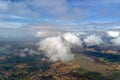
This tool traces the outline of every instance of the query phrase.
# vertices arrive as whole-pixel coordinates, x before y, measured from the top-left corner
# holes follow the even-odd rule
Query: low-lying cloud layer
[[[109,44],[109,43],[112,44],[119,46],[120,44],[120,39],[119,35],[120,35],[119,31],[105,31],[105,33],[104,31],[105,35],[101,35],[100,37],[101,32],[98,33],[100,34],[87,34],[87,32],[84,36],[85,37],[81,37],[84,35],[83,34],[79,34],[79,35],[76,33],[68,32],[70,33],[66,32],[67,33],[63,32],[57,32],[59,33],[53,32],[37,32],[36,36],[39,37],[40,37],[41,41],[40,39],[39,45],[38,43],[39,49],[37,50],[43,51],[43,52],[47,58],[48,57],[51,61],[55,62],[58,61],[69,61],[73,59],[74,57],[74,55],[71,50],[72,48],[76,48],[77,46],[79,47],[94,46],[104,44]],[[106,39],[107,41],[108,43],[106,43]],[[104,41],[105,39],[105,43]],[[84,42],[84,46],[83,44]]]

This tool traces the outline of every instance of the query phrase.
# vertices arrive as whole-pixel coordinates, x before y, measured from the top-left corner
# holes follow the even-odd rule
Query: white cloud
[[[40,17],[39,18],[44,15],[51,17],[55,17],[54,18],[65,20],[63,19],[67,20],[65,19],[71,19],[76,18],[74,19],[79,19],[83,18],[83,17],[85,14],[85,10],[80,9],[82,8],[77,8],[71,7],[70,3],[66,0],[51,0],[53,1],[49,0],[22,0],[24,1],[14,2],[8,1],[4,1],[4,5],[2,0],[1,2],[0,0],[0,3],[3,5],[0,5],[1,11],[6,10],[6,13],[10,15],[11,13],[11,15],[22,16],[36,17],[36,18]]]
[[[63,34],[60,32],[53,32],[43,31],[39,31],[38,33],[37,31],[36,37],[48,37],[53,36],[57,36]]]
[[[111,42],[115,45],[120,46],[120,37],[118,37],[116,38],[111,40]]]
[[[72,60],[74,56],[71,52],[71,48],[73,48],[75,46],[81,46],[81,42],[79,38],[75,35],[70,33],[64,33],[64,34],[56,36],[48,37],[41,40],[38,45],[39,45],[39,50],[42,50],[44,52],[45,56],[49,58],[50,60],[55,62],[58,61],[68,61]],[[40,36],[41,38],[41,33]]]
[[[87,36],[83,41],[87,46],[99,45],[103,43],[103,40],[99,37],[95,35],[89,35],[91,36]]]
[[[4,1],[0,1],[0,12],[5,12],[4,16],[5,15],[9,15],[7,14],[12,15],[21,16],[22,18],[22,16],[26,17],[27,16],[32,17],[37,16],[38,18],[38,13],[35,12],[31,10],[28,6],[27,2],[25,1],[18,2]]]
[[[30,4],[34,7],[36,7],[42,9],[43,9],[49,13],[54,14],[61,14],[66,12],[67,10],[68,5],[67,7],[68,4],[66,0],[51,0],[53,1],[49,0],[32,0],[34,1],[30,1],[29,4]],[[48,5],[48,3],[49,3],[49,4]]]
[[[120,32],[118,31],[109,31],[105,32],[107,33],[109,37],[111,37],[115,38],[120,36]]]
[[[17,1],[5,0],[0,0],[0,14],[9,15],[15,15],[21,17],[31,17],[37,19],[35,18],[39,19],[48,18],[51,20],[51,19],[64,20],[75,21],[75,23],[77,23],[80,21],[78,20],[85,19],[86,21],[86,17],[91,16],[91,15],[94,16],[94,15],[97,16],[100,10],[98,11],[96,11],[96,6],[98,6],[98,4],[101,6],[100,4],[104,3],[108,3],[108,4],[113,2],[113,3],[117,2],[116,3],[120,1],[116,0],[114,1],[116,2],[112,1],[107,2],[109,1],[107,0],[103,1],[103,0],[98,2],[97,0],[93,1],[88,1],[88,0],[83,1],[79,0],[51,0],[53,1],[49,0],[21,0]],[[85,6],[86,6],[87,4],[88,8],[84,7]],[[4,11],[5,11],[5,13],[1,13]],[[95,7],[95,12],[94,10]],[[108,8],[107,10],[109,10]],[[78,22],[76,22],[77,20]],[[71,24],[70,22],[69,24]],[[74,2],[71,2],[72,1]],[[78,4],[80,5],[77,5]]]
[[[71,44],[73,44],[77,45],[82,46],[82,40],[81,42],[80,38],[78,38],[75,34],[69,33],[64,33],[63,36],[64,39]]]

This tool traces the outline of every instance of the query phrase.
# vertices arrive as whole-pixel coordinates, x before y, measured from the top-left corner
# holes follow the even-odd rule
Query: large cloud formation
[[[75,45],[80,46],[82,45],[82,41],[75,35],[70,33],[64,33],[64,34],[56,36],[49,37],[45,38],[39,42],[39,50],[42,50],[44,52],[45,56],[49,58],[50,60],[54,62],[59,61],[68,61],[72,60],[74,56],[71,52],[71,48],[75,46]]]

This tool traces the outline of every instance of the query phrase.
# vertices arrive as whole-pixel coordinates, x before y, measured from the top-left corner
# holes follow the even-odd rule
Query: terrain
[[[72,50],[73,53],[75,54],[74,59],[73,61],[67,62],[60,62],[62,61],[54,62],[50,62],[49,59],[45,58],[41,51],[37,51],[37,46],[35,45],[36,41],[27,41],[19,42],[5,41],[0,43],[0,80],[119,80],[120,78],[120,59],[119,50],[116,46],[115,50],[114,50],[111,45],[111,48],[106,47],[101,45],[101,46],[84,47],[81,49],[77,48]],[[25,56],[20,56],[21,52],[24,53]],[[30,52],[28,51],[32,51],[32,53]],[[38,54],[39,52],[39,56]]]

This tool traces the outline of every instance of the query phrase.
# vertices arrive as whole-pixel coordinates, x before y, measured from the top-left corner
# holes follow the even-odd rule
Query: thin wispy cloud
[[[120,1],[118,0],[99,0],[101,1],[95,0],[51,0],[53,1],[49,0],[0,0],[0,21],[6,21],[13,22],[13,23],[17,21],[19,22],[23,22],[22,21],[30,24],[33,23],[38,24],[43,22],[44,21],[45,23],[45,19],[47,19],[46,23],[47,22],[54,24],[77,24],[77,25],[79,24],[90,23],[90,24],[94,22],[96,23],[111,22],[119,22],[120,20],[120,13],[119,9],[120,5]],[[117,26],[119,26],[118,23]]]

